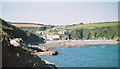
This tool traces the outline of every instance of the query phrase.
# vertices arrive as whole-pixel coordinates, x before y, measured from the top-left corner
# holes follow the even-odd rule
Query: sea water
[[[41,58],[49,61],[54,63],[57,67],[118,67],[118,44],[107,44],[105,45],[100,45],[88,46],[80,47],[64,48],[56,48],[56,50],[57,50],[59,54],[56,56],[42,56]]]

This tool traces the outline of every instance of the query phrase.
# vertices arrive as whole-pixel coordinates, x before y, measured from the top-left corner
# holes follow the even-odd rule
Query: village
[[[70,32],[68,31],[69,30],[64,27],[66,26],[58,25],[53,25],[55,26],[49,25],[38,24],[30,23],[12,23],[12,25],[16,26],[24,30],[29,31],[39,36],[40,37],[44,38],[46,42],[47,41],[58,40],[67,40],[70,38],[68,36]]]

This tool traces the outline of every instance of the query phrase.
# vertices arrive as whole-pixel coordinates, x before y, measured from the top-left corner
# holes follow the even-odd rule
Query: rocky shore
[[[28,45],[27,47],[31,52],[32,50],[32,54],[33,54],[40,57],[41,56],[51,56],[59,54],[58,53],[55,49],[54,51],[54,48],[63,48],[61,47],[67,48],[79,46],[79,47],[84,46],[96,45],[101,44],[116,44],[120,42],[113,40],[55,40],[53,41],[48,41],[44,44],[36,45]],[[10,40],[10,44],[14,45],[16,47],[24,46],[22,47],[26,46],[25,45],[22,39],[18,38]],[[51,65],[49,66],[54,66],[55,67],[54,63],[52,63],[46,60],[42,60],[47,66]]]
[[[5,68],[12,67],[10,68],[15,67],[13,68],[18,67],[31,67],[31,68],[33,67],[35,69],[57,69],[57,66],[56,68],[55,64],[52,63],[46,60],[41,59],[40,57],[34,54],[34,50],[26,46],[23,45],[25,45],[22,41],[22,39],[18,38],[12,39],[8,38],[10,37],[6,35],[3,35],[2,46],[2,67],[3,69]]]
[[[34,54],[38,56],[48,56],[57,55],[59,53],[57,51],[49,47],[47,47],[39,45],[31,45],[28,47],[34,50]]]
[[[55,41],[48,41],[44,44],[38,45],[30,45],[29,47],[33,49],[34,49],[35,52],[34,53],[35,55],[40,56],[51,56],[59,54],[58,53],[58,52],[53,49],[56,48],[64,48],[62,47],[66,48],[75,47],[80,46],[78,47],[85,46],[95,45],[102,44],[116,44],[120,42],[113,40],[57,40]]]
[[[70,47],[83,46],[93,45],[104,44],[116,44],[120,42],[113,40],[58,40],[56,41],[47,41],[46,44],[42,45],[43,46],[50,48],[58,48],[65,47],[69,48]]]

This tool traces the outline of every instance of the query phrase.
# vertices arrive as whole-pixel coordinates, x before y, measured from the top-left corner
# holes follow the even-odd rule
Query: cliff
[[[23,39],[24,42],[33,44],[34,42],[34,44],[42,42],[40,43],[44,43],[44,39],[39,37],[39,36],[36,35],[28,31],[24,31],[19,28],[14,26],[9,23],[8,23],[5,21],[1,19],[0,20],[1,23],[0,23],[2,27],[2,29],[6,34],[7,32],[7,36],[8,35],[12,38],[19,38]]]
[[[101,23],[89,24],[79,25],[67,27],[69,29],[71,38],[74,39],[111,39],[118,40],[119,39],[119,35],[118,31],[119,27],[118,22],[110,22],[108,23]]]
[[[10,44],[14,42],[11,42],[11,39],[16,38],[23,38],[19,40],[23,40],[24,43],[24,41],[27,42],[38,42],[43,41],[42,39],[38,38],[39,37],[31,33],[29,33],[29,34],[22,30],[14,26],[13,26],[10,24],[1,19],[0,20],[0,25],[1,27],[2,25],[2,29],[0,26],[0,41],[2,42],[2,69],[6,68],[5,69],[9,68],[14,67],[14,68],[18,67],[16,68],[21,67],[19,68],[24,67],[28,67],[36,69],[56,69],[56,66],[52,63],[48,61],[44,60],[41,59],[41,58],[34,54],[34,50],[33,50],[30,48],[26,46],[23,46],[23,43],[22,45],[20,44],[16,45],[18,44],[13,45],[15,44]],[[18,46],[19,45],[21,46]]]
[[[34,55],[32,51],[28,48],[26,46],[26,48],[21,46],[17,47],[10,44],[9,36],[5,35],[3,35],[2,46],[2,68],[11,67],[34,67],[36,69],[38,68],[43,69],[55,69],[56,68],[54,64],[50,63],[52,64],[49,63],[48,65],[44,60],[41,60],[38,56]]]

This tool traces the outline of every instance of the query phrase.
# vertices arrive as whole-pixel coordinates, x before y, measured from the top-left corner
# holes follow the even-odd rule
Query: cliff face
[[[38,37],[33,34],[24,32],[24,31],[16,27],[11,25],[4,21],[5,20],[0,19],[2,23],[2,25],[0,22],[0,27],[1,25],[2,27],[0,30],[0,41],[2,41],[2,67],[3,69],[7,67],[34,67],[34,69],[56,69],[55,65],[51,63],[47,64],[46,61],[42,60],[40,59],[42,58],[40,58],[34,54],[32,53],[34,53],[32,49],[31,49],[26,46],[15,46],[10,44],[10,40],[11,42],[10,38],[23,38],[21,39],[27,42],[33,42],[31,41],[35,42],[37,40],[38,42],[42,40],[38,38],[36,38]]]
[[[51,64],[47,64],[37,56],[33,54],[33,51],[26,47],[18,46],[17,47],[10,44],[10,40],[8,35],[6,34],[2,34],[2,38],[3,36],[2,41],[2,68],[11,67],[34,67],[36,69],[38,68],[43,69],[55,69],[56,68],[55,65]]]
[[[87,29],[81,28],[83,29],[77,29],[72,32],[75,32],[71,34],[71,37],[74,39],[78,39],[76,38],[81,39],[116,39],[118,36],[118,28],[116,27],[99,27],[101,28],[97,28],[90,30],[92,29]]]
[[[8,23],[1,19],[0,20],[1,23],[0,24],[2,24],[2,30],[8,34],[11,38],[21,38],[25,41],[23,42],[30,43],[37,43],[44,42],[44,39],[39,37],[34,34],[27,31],[24,31],[19,28],[12,25]]]
[[[112,26],[113,25],[110,23],[108,23],[109,26],[107,26],[106,23],[104,23],[102,24],[103,26],[98,26],[101,25],[101,24],[91,25],[91,27],[91,28],[87,27],[90,26],[90,25],[87,25],[79,26],[79,28],[73,29],[71,27],[71,38],[74,39],[113,39],[117,40],[119,37],[119,33],[118,32],[119,28],[116,22],[115,25],[117,26]],[[105,27],[104,24],[105,24],[106,25]],[[110,25],[111,24],[111,27]]]

